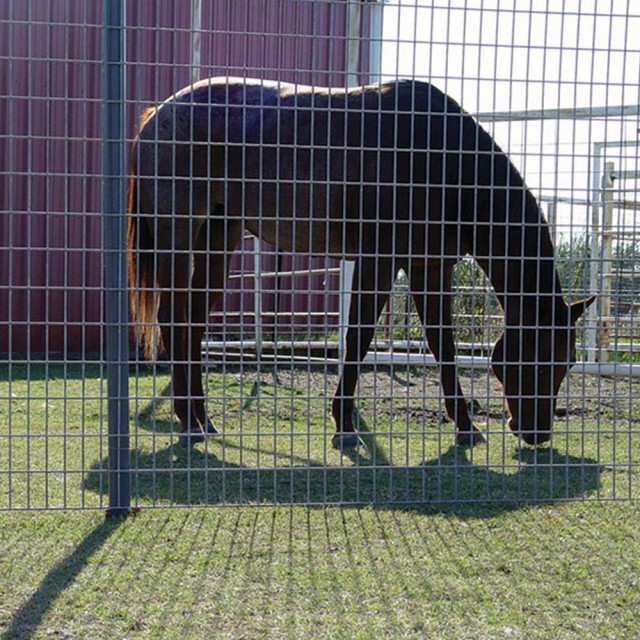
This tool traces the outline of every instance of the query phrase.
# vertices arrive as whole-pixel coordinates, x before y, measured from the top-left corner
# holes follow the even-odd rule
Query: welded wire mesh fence
[[[542,11],[519,3],[399,1],[237,0],[82,3],[8,0],[0,5],[0,212],[0,508],[111,508],[255,504],[345,504],[638,498],[638,397],[640,248],[638,138],[639,9],[629,3],[576,2]],[[134,177],[127,250],[124,192],[128,175]],[[571,330],[580,308],[566,305],[598,295]]]

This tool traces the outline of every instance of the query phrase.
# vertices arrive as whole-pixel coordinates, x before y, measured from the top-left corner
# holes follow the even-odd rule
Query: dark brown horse
[[[473,424],[457,377],[451,308],[451,270],[461,255],[472,254],[490,279],[505,313],[505,329],[492,351],[492,369],[504,387],[511,429],[531,445],[547,441],[550,437],[558,389],[575,357],[575,323],[593,299],[568,305],[563,299],[547,223],[517,170],[493,140],[457,103],[428,83],[404,81],[343,91],[225,77],[203,81],[186,88],[144,115],[133,153],[128,236],[133,313],[138,335],[150,356],[157,343],[157,323],[171,365],[174,409],[182,424],[181,443],[196,442],[216,430],[206,414],[201,369],[201,340],[211,305],[223,294],[228,262],[245,229],[282,250],[355,260],[355,268],[344,364],[331,409],[336,427],[332,446],[343,450],[359,443],[353,420],[354,396],[360,366],[372,339],[375,325],[399,268],[406,272],[431,351],[439,364],[447,412],[456,424],[458,444],[474,444],[485,440]]]

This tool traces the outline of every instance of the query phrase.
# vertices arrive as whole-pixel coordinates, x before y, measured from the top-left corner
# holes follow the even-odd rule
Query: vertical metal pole
[[[340,366],[342,372],[346,350],[346,334],[349,324],[349,314],[353,284],[353,280],[355,265],[353,261],[342,259],[340,262],[339,292],[340,296],[339,309],[339,345],[338,349]]]
[[[353,87],[360,85],[358,74],[360,63],[360,44],[361,36],[360,32],[361,26],[361,11],[360,0],[349,0],[347,7],[347,48],[346,55],[347,75],[346,79],[347,87]]]
[[[191,82],[196,83],[200,78],[201,56],[201,40],[202,18],[202,5],[201,0],[192,0],[191,7]]]
[[[589,256],[590,292],[595,293],[599,287],[599,246],[601,232],[600,227],[601,169],[602,151],[605,143],[594,143],[594,160],[591,221],[590,235],[590,252]],[[587,330],[587,360],[593,362],[597,361],[597,352],[599,305],[594,304],[588,309]]]
[[[368,40],[369,42],[369,65],[368,74],[370,83],[377,83],[381,82],[382,39],[383,31],[383,2],[377,2],[369,5],[370,27]]]
[[[262,311],[262,291],[261,242],[258,237],[253,237],[253,244],[254,266],[254,310],[255,344],[256,356],[259,362],[261,359],[263,342]]]
[[[126,172],[125,149],[126,145],[125,122],[125,0],[104,0],[103,35],[104,42],[103,63],[103,235],[106,324],[106,344],[108,439],[109,515],[120,515],[128,513],[130,508],[129,411],[128,384],[128,311],[126,265]]]
[[[613,242],[613,207],[614,163],[607,161],[601,183],[603,208],[602,239],[602,248],[600,260],[601,276],[601,294],[599,298],[600,310],[600,327],[599,338],[598,361],[604,363],[609,362],[610,337],[609,330],[611,311],[612,248]]]

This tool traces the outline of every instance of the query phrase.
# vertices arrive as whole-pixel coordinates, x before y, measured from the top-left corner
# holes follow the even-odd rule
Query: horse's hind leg
[[[207,289],[206,271],[209,261],[205,255],[199,254],[194,257],[194,272],[188,307],[190,311],[190,321],[187,328],[187,347],[191,354],[185,370],[187,381],[188,397],[191,413],[203,432],[211,434],[218,433],[206,413],[201,360],[202,356],[202,341],[211,304]]]
[[[182,424],[182,433],[188,434],[191,442],[203,441],[202,428],[192,411],[189,395],[188,374],[188,364],[190,356],[188,346],[188,319],[189,292],[191,281],[191,252],[178,250],[164,251],[160,250],[158,257],[158,276],[160,291],[158,318],[164,347],[171,366],[173,409]],[[181,440],[181,444],[187,444],[186,440]]]
[[[332,404],[332,414],[336,427],[336,432],[332,439],[332,447],[342,450],[358,446],[360,441],[353,423],[354,394],[359,374],[360,365],[366,354],[373,337],[377,320],[388,297],[391,287],[391,266],[387,260],[372,259],[357,261],[354,271],[352,292],[349,313],[348,329],[346,334],[345,355],[342,372]]]
[[[418,314],[424,326],[428,344],[433,356],[439,365],[441,381],[447,413],[456,426],[456,442],[461,445],[474,445],[485,441],[484,437],[472,422],[468,406],[458,379],[452,323],[451,283],[453,260],[433,260],[427,264],[428,282],[425,282],[425,269],[423,264],[412,269],[410,275],[410,285]]]
[[[222,294],[228,268],[234,249],[240,238],[242,229],[240,223],[217,221],[203,227],[194,259],[194,268],[190,303],[191,313],[191,322],[189,326],[188,342],[191,351],[189,365],[187,371],[187,380],[192,413],[205,433],[214,434],[218,433],[206,412],[201,359],[201,345],[210,310]]]

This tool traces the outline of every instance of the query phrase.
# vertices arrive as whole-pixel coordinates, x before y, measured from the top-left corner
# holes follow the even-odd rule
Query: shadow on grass
[[[546,503],[580,498],[600,491],[601,466],[595,459],[570,455],[553,448],[532,449],[514,444],[513,448],[497,440],[503,454],[498,462],[487,460],[484,446],[473,450],[452,446],[414,466],[394,466],[364,419],[356,412],[355,419],[364,447],[343,453],[332,450],[329,441],[331,435],[313,434],[313,438],[325,438],[322,454],[307,450],[301,454],[275,446],[276,442],[286,442],[287,433],[262,434],[257,442],[231,435],[225,439],[212,438],[204,445],[186,449],[178,447],[174,421],[154,419],[161,404],[171,401],[170,388],[168,384],[137,415],[138,434],[144,434],[145,450],[136,449],[135,432],[132,437],[131,478],[132,493],[140,504],[177,505],[297,504],[314,506],[337,504],[348,506],[369,505],[385,509],[448,512],[464,517],[486,517],[533,503]],[[84,489],[98,493],[106,492],[108,463],[106,459],[95,465],[85,478]],[[255,402],[261,391],[261,382],[257,380],[244,402],[243,411]],[[257,464],[242,464],[243,455],[246,460],[258,460]]]
[[[146,504],[199,505],[285,504],[317,506],[333,504],[428,512],[446,512],[469,518],[483,518],[514,510],[532,503],[547,503],[578,498],[597,492],[600,486],[601,467],[595,460],[568,455],[553,449],[532,450],[515,448],[510,458],[497,465],[475,463],[468,450],[453,446],[436,457],[416,466],[392,466],[375,454],[350,454],[348,466],[335,451],[336,462],[305,459],[287,454],[241,447],[247,455],[260,453],[268,467],[243,466],[225,459],[225,448],[241,448],[236,445],[216,442],[204,448],[183,449],[171,444],[152,453],[133,452],[132,457],[132,492],[142,506]],[[106,460],[101,467],[89,472],[85,480],[85,489],[100,493],[106,486]],[[374,436],[368,435],[365,439],[370,442]]]
[[[125,519],[121,517],[107,519],[98,525],[75,547],[73,551],[53,566],[44,578],[37,589],[25,603],[15,612],[1,636],[0,640],[8,640],[12,639],[27,640],[40,631],[40,624],[55,600],[69,587],[74,583],[78,576],[87,565],[90,559],[107,541],[120,526]]]
[[[4,360],[0,361],[0,382],[11,382],[15,383],[35,381],[62,379],[69,380],[89,380],[102,378],[106,377],[106,368],[100,359],[74,360],[58,360],[49,358],[49,359],[28,361],[22,360],[10,361]],[[152,363],[132,363],[130,370],[131,379],[140,378],[151,378],[168,373],[168,367],[164,362]]]

